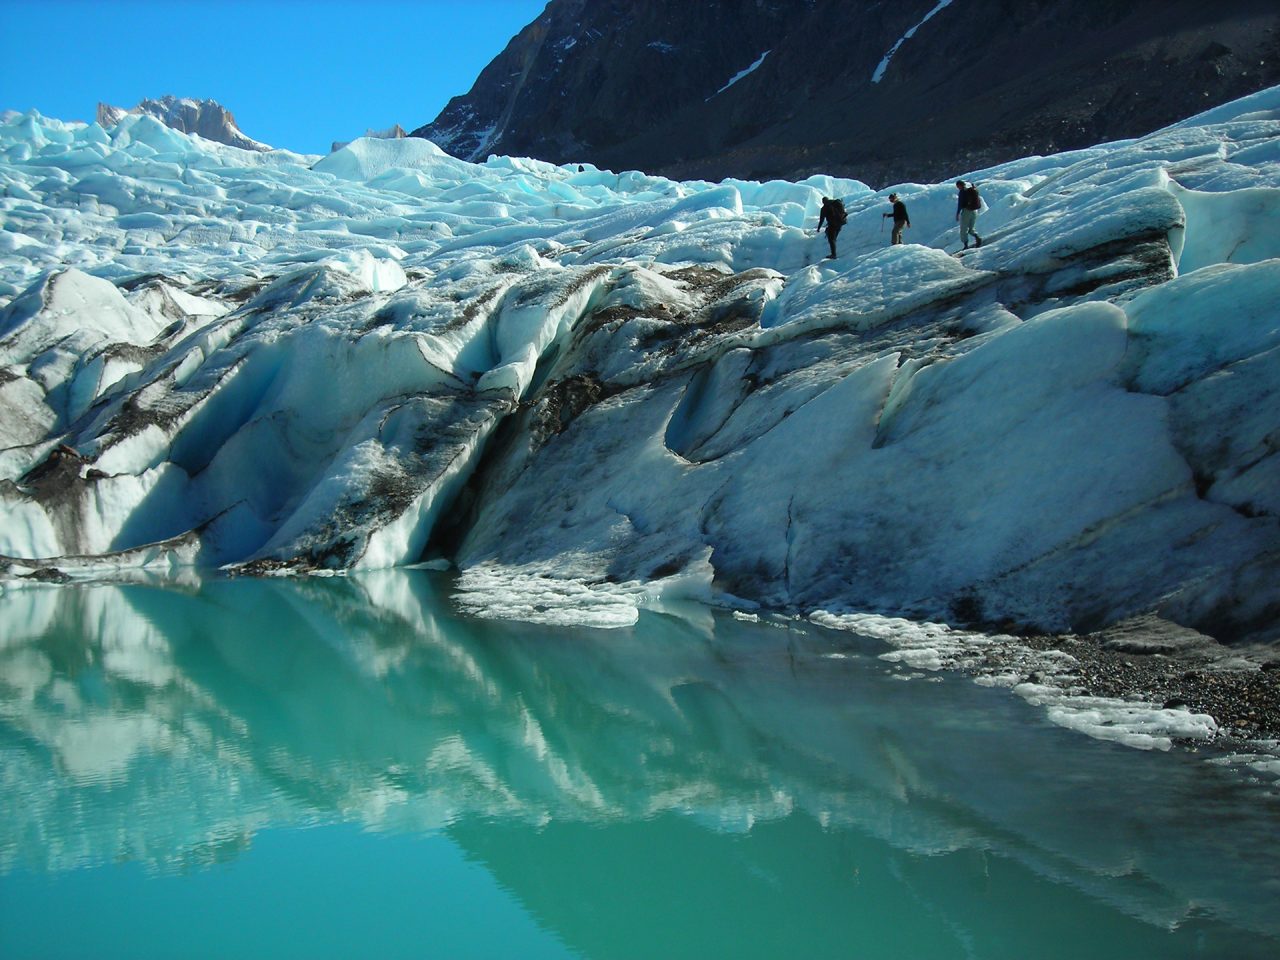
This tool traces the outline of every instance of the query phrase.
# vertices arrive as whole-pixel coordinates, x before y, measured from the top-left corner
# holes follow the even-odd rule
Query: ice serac
[[[1149,610],[1225,640],[1274,640],[1280,620],[1280,473],[1276,453],[1280,89],[1272,89],[1144,138],[967,172],[985,196],[981,248],[959,252],[951,183],[897,186],[913,217],[909,244],[886,246],[885,196],[854,180],[689,182],[502,156],[470,164],[421,139],[362,138],[322,159],[244,151],[184,135],[147,116],[126,116],[109,129],[24,115],[0,125],[0,551],[9,575],[75,576],[116,566],[230,567],[260,571],[387,567],[442,555],[461,567],[462,604],[478,612],[554,622],[632,623],[640,607],[669,608],[690,597],[799,611],[866,612],[1056,630],[1091,629]],[[812,233],[822,196],[842,196],[850,215],[834,261]]]

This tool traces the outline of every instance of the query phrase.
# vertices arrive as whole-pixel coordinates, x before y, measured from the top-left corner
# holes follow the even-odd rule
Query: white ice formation
[[[913,219],[907,245],[887,247],[884,195],[853,181],[687,183],[509,158],[466,164],[422,140],[361,140],[319,161],[283,152],[252,153],[183,136],[148,116],[125,116],[112,130],[24,115],[0,126],[0,544],[11,575],[49,567],[71,576],[118,566],[339,569],[407,564],[441,551],[459,565],[479,607],[500,581],[545,585],[525,613],[555,621],[560,606],[582,607],[579,585],[603,598],[602,619],[628,623],[637,607],[698,595],[792,610],[860,611],[1082,629],[1147,609],[1227,638],[1272,637],[1280,604],[1280,459],[1276,454],[1280,382],[1280,89],[1272,89],[1142,139],[958,174],[977,181],[991,210],[979,220],[984,246],[957,259],[953,185],[897,185]],[[822,195],[842,196],[851,215],[834,261],[812,231]]]

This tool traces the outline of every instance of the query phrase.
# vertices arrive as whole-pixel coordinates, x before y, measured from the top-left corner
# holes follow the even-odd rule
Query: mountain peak
[[[198,135],[206,139],[247,150],[268,151],[273,147],[248,137],[239,128],[233,115],[217,101],[210,99],[199,100],[167,94],[157,99],[145,99],[133,108],[126,109],[99,102],[97,110],[97,122],[104,127],[112,126],[128,115],[144,114],[156,118],[167,126],[185,133]]]

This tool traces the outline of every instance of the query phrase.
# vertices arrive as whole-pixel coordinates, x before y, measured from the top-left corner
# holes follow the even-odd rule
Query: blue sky
[[[399,122],[408,130],[432,120],[450,97],[467,91],[481,70],[520,29],[538,16],[548,0],[221,0],[96,0],[0,0],[0,22],[7,41],[0,62],[0,109],[38,109],[43,115],[69,120],[92,120],[99,100],[124,108],[163,94],[215,99],[230,109],[244,133],[271,145],[309,153],[327,153],[332,141],[355,138],[368,128],[383,129]]]

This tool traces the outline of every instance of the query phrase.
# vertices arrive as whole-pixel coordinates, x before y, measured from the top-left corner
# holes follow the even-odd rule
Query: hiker
[[[847,221],[847,213],[841,200],[823,196],[818,224],[816,232],[820,232],[826,222],[826,234],[830,247],[830,254],[828,259],[836,259],[836,239],[841,229]]]
[[[891,193],[888,198],[892,205],[892,212],[882,214],[884,218],[893,218],[893,228],[891,238],[891,245],[897,245],[903,243],[902,236],[903,229],[911,226],[907,209],[896,193]]]
[[[956,220],[960,223],[960,234],[964,250],[969,248],[968,237],[972,236],[976,247],[981,247],[983,241],[974,229],[976,218],[982,206],[982,202],[976,185],[958,179],[956,186],[958,191]]]

